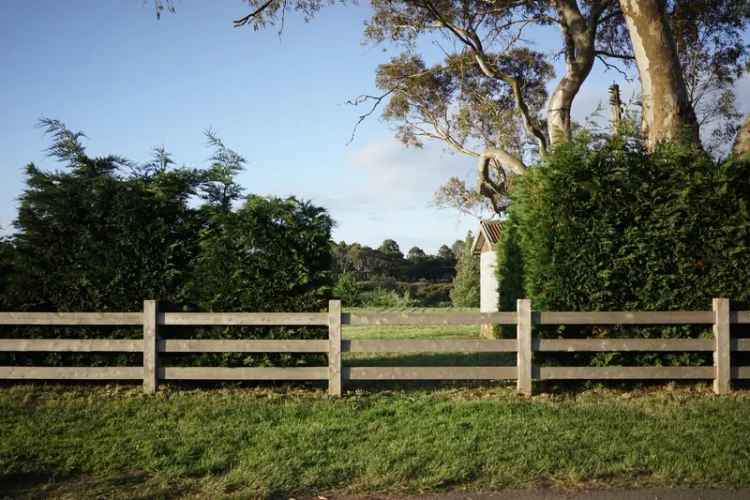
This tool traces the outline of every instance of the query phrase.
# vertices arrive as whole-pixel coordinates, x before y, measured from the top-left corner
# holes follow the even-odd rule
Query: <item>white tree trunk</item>
[[[621,8],[626,20],[641,81],[643,106],[642,129],[648,148],[653,149],[660,141],[680,141],[700,145],[696,116],[689,99],[671,30],[665,16],[663,0],[619,0]]]
[[[551,145],[568,142],[571,138],[571,112],[573,101],[591,70],[593,66],[595,55],[594,41],[596,30],[596,21],[590,23],[582,15],[579,9],[577,0],[556,0],[555,5],[560,15],[564,39],[564,48],[566,64],[566,72],[551,95],[547,105],[547,129]]]

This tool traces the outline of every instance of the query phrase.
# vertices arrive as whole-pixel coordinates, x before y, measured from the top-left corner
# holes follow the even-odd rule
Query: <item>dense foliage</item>
[[[480,266],[479,257],[472,253],[473,235],[469,232],[463,244],[463,248],[459,255],[456,268],[457,270],[456,275],[453,281],[453,287],[450,294],[453,306],[458,307],[479,307],[480,303]]]
[[[735,310],[750,307],[750,282],[746,265],[750,260],[750,162],[735,159],[717,163],[704,153],[687,147],[663,144],[652,153],[645,152],[637,142],[609,141],[599,145],[582,140],[558,148],[548,159],[515,183],[510,216],[498,246],[500,307],[513,310],[516,297],[529,297],[537,310],[710,310],[713,297],[729,297]],[[710,363],[710,356],[696,353],[619,353],[577,354],[564,361],[550,352],[539,356],[541,362],[605,365],[651,364],[685,365]],[[663,327],[553,327],[540,328],[540,334],[556,336],[692,337],[711,334],[702,326]]]
[[[81,143],[82,134],[72,132],[59,122],[49,120],[42,122],[54,139],[49,154],[65,164],[61,170],[45,171],[32,164],[26,168],[26,188],[21,196],[15,235],[0,242],[0,306],[5,310],[60,311],[142,311],[143,299],[157,299],[166,310],[237,311],[320,311],[330,296],[331,257],[330,238],[333,221],[324,209],[294,198],[242,196],[242,188],[234,181],[245,159],[226,147],[211,131],[207,134],[213,154],[207,169],[175,168],[164,149],[157,150],[154,161],[140,167],[117,156],[89,157]],[[118,337],[142,334],[132,329],[103,329],[71,328],[45,332],[0,330],[0,335],[81,337]],[[223,337],[326,335],[324,331],[228,328],[219,333]],[[73,361],[77,355],[27,355],[12,355],[14,363],[40,362],[57,365]],[[219,363],[257,364],[263,360],[246,356],[231,358],[223,356]],[[181,333],[197,337],[217,335],[217,331],[181,329]],[[208,355],[192,358],[193,362],[217,362]],[[119,362],[133,362],[132,356],[123,356]],[[105,354],[94,359],[111,360]]]
[[[452,287],[451,281],[456,273],[456,251],[464,244],[458,240],[452,247],[443,244],[435,255],[428,254],[419,247],[412,247],[405,257],[397,242],[392,239],[387,239],[376,249],[356,242],[349,244],[343,241],[332,245],[333,262],[332,269],[335,276],[334,296],[341,299],[346,306],[398,307],[420,306],[427,307],[448,305],[450,301],[449,293]]]
[[[519,293],[518,276],[523,271],[523,292],[534,301],[535,308],[565,310],[636,310],[711,309],[711,297],[730,297],[735,308],[750,306],[750,282],[746,265],[750,260],[750,163],[738,159],[717,163],[698,150],[665,144],[649,155],[637,144],[611,141],[599,146],[581,140],[559,148],[546,162],[515,183],[510,218],[499,247],[502,305],[507,308]]]
[[[120,311],[141,310],[143,299],[152,298],[170,302],[185,301],[184,283],[189,278],[201,222],[198,213],[187,206],[186,199],[193,189],[192,181],[182,180],[179,186],[164,187],[165,178],[176,177],[169,174],[120,176],[115,165],[105,159],[95,159],[91,169],[86,164],[61,172],[45,172],[32,165],[27,166],[27,187],[22,196],[16,227],[15,243],[17,272],[12,274],[9,293],[15,309]]]
[[[504,223],[500,241],[497,246],[497,264],[496,271],[498,276],[499,310],[504,311],[511,311],[516,309],[516,300],[525,296],[523,288],[523,262],[521,250],[518,239],[518,228],[513,219]]]
[[[9,278],[12,274],[13,270],[13,265],[14,249],[10,240],[6,238],[0,238],[0,309],[6,309],[7,297],[7,291],[9,284]]]
[[[43,122],[54,139],[49,153],[64,163],[64,170],[44,171],[32,164],[27,167],[27,187],[22,195],[14,237],[0,246],[0,266],[10,267],[12,272],[3,274],[4,297],[12,308],[23,310],[125,311],[141,309],[144,298],[156,299],[174,307],[196,307],[202,310],[318,310],[329,286],[331,220],[325,210],[294,198],[285,199],[248,196],[238,210],[232,207],[242,200],[242,190],[234,179],[245,159],[226,147],[212,132],[208,133],[212,164],[207,169],[171,168],[172,161],[163,150],[158,150],[154,161],[141,167],[116,156],[89,157],[80,141],[82,134],[69,131],[58,121]]]
[[[405,282],[413,282],[421,280],[437,282],[450,282],[455,272],[456,257],[452,248],[442,244],[436,255],[429,255],[419,247],[412,247],[406,257],[401,251],[398,243],[391,239],[386,239],[380,247],[373,248],[356,242],[349,244],[343,241],[333,245],[332,251],[334,260],[333,265],[334,272],[338,275],[345,273],[352,273],[357,281],[366,281],[386,277]]]
[[[201,233],[191,293],[202,309],[224,311],[287,311],[319,309],[330,290],[330,262],[329,241],[333,222],[325,210],[294,198],[281,199],[249,196],[241,208],[214,218]]]

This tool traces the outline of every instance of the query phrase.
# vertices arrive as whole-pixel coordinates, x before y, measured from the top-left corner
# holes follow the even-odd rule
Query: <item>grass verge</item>
[[[521,399],[508,387],[494,386],[366,392],[361,390],[339,400],[326,400],[322,392],[282,387],[271,390],[249,389],[176,390],[167,386],[155,398],[142,395],[139,388],[119,386],[49,386],[17,385],[0,389],[0,491],[12,496],[55,495],[74,498],[167,496],[172,495],[266,497],[341,490],[356,493],[424,492],[450,488],[491,489],[552,485],[561,487],[672,486],[733,487],[750,486],[750,394],[744,390],[727,397],[717,397],[697,388],[633,392],[594,390]]]

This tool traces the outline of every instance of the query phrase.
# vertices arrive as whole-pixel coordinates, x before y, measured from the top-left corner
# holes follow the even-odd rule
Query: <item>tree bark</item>
[[[492,167],[491,163],[493,160],[509,171],[516,175],[522,175],[526,173],[527,167],[522,161],[501,148],[489,147],[479,156],[477,176],[478,182],[478,192],[490,200],[494,211],[499,215],[503,210],[502,199],[507,196],[508,186],[508,176],[503,172],[498,172],[501,178],[497,181],[493,179],[491,171]]]
[[[609,87],[610,102],[610,119],[612,134],[615,135],[619,134],[622,128],[622,105],[619,85],[614,84]]]
[[[571,139],[571,112],[573,101],[591,70],[593,66],[595,55],[594,43],[597,23],[597,18],[590,23],[583,17],[579,9],[577,0],[556,0],[555,5],[560,16],[564,39],[566,68],[566,72],[551,95],[547,107],[547,127],[550,145],[554,145],[567,142]]]
[[[489,147],[484,150],[479,159],[480,172],[490,160],[494,160],[511,172],[516,175],[521,175],[525,174],[528,168],[521,160],[501,148],[493,147]]]
[[[665,15],[664,0],[619,0],[622,11],[625,17],[632,44],[641,82],[643,107],[642,130],[648,148],[652,150],[660,141],[678,141],[700,145],[698,126],[694,110],[688,96],[672,33]]]

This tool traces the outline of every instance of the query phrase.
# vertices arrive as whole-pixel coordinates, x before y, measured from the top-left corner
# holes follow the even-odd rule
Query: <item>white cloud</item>
[[[13,230],[12,223],[12,218],[6,216],[0,215],[0,236],[12,234]]]
[[[436,189],[451,176],[465,177],[472,169],[473,159],[449,152],[436,143],[428,143],[421,149],[407,148],[395,139],[388,139],[370,143],[348,155],[347,161],[353,168],[352,174],[358,177],[364,176],[367,182],[368,191],[383,193],[417,199],[426,195],[430,198]]]
[[[346,155],[344,173],[337,183],[340,187],[339,192],[325,193],[313,197],[314,201],[328,208],[338,224],[334,235],[337,240],[356,241],[373,246],[379,245],[385,238],[394,238],[405,250],[415,245],[433,253],[441,245],[464,237],[467,229],[476,225],[473,220],[450,210],[441,210],[432,206],[433,193],[451,176],[465,177],[473,171],[474,159],[444,151],[440,145],[434,143],[425,145],[423,149],[408,149],[394,139],[371,142]]]

